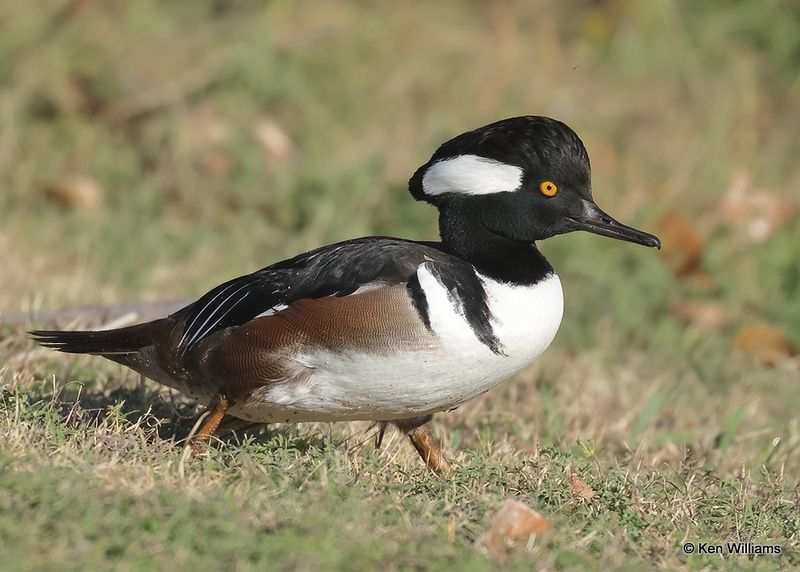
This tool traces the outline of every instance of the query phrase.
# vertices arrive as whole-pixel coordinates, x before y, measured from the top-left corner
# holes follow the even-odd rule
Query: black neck
[[[483,274],[497,280],[523,285],[535,284],[553,272],[553,268],[533,243],[512,240],[491,231],[481,222],[478,214],[466,209],[455,207],[445,207],[440,209],[439,218],[440,233],[443,246],[450,252],[468,261]]]

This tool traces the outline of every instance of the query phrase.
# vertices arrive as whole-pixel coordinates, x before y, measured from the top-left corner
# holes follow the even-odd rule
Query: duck
[[[582,141],[567,124],[549,117],[528,115],[505,119],[463,133],[443,143],[409,180],[410,195],[438,209],[440,241],[419,241],[383,236],[364,237],[326,245],[223,283],[171,315],[141,324],[100,331],[35,330],[29,333],[40,345],[69,353],[98,355],[121,364],[206,406],[205,416],[192,440],[196,444],[210,440],[226,414],[253,423],[369,421],[380,425],[380,437],[390,423],[406,435],[429,469],[443,473],[453,468],[429,428],[434,414],[455,409],[528,367],[552,344],[562,320],[564,300],[560,278],[536,245],[538,241],[578,230],[659,249],[658,237],[619,222],[599,208],[592,195],[590,159]]]

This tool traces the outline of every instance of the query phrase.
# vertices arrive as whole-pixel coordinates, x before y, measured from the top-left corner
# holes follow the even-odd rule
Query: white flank
[[[490,389],[533,362],[551,343],[559,327],[563,312],[563,296],[560,281],[555,274],[533,286],[514,286],[482,277],[493,317],[492,324],[505,355],[497,355],[479,341],[463,316],[455,310],[446,290],[428,269],[428,264],[423,264],[418,273],[420,283],[427,299],[431,326],[438,340],[429,346],[421,345],[417,351],[394,352],[389,347],[384,354],[357,352],[345,353],[321,352],[296,356],[296,360],[309,370],[304,378],[266,386],[258,390],[245,402],[237,404],[230,413],[252,420],[271,421],[391,420],[424,415],[453,408]]]
[[[430,166],[423,177],[423,192],[428,195],[440,195],[446,193],[459,193],[471,195],[480,195],[515,191],[520,187],[522,180],[522,169],[516,166],[510,165],[494,160],[474,155],[462,155],[450,159],[439,161]]]

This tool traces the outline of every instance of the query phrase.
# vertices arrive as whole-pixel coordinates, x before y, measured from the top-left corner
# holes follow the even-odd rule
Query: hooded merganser
[[[64,352],[96,354],[120,363],[207,405],[209,413],[195,438],[209,439],[226,413],[253,422],[368,420],[393,424],[407,434],[429,467],[437,471],[450,467],[425,424],[439,411],[449,410],[490,389],[534,361],[550,345],[562,320],[563,296],[559,279],[534,242],[578,229],[651,247],[661,247],[658,237],[621,224],[599,209],[592,198],[589,157],[580,138],[564,123],[546,117],[528,116],[506,119],[462,134],[443,144],[409,181],[411,195],[438,208],[441,242],[418,242],[388,237],[366,237],[328,245],[221,284],[190,305],[165,318],[130,327],[101,331],[31,331],[38,343]]]

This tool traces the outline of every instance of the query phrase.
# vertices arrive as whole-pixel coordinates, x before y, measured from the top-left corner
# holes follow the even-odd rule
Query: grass
[[[442,140],[502,116],[531,113],[554,115],[576,128],[590,149],[597,202],[621,220],[653,230],[664,213],[679,211],[704,237],[700,278],[678,276],[653,252],[587,235],[555,237],[541,245],[566,287],[566,316],[555,344],[538,363],[505,384],[435,421],[435,430],[459,467],[450,479],[426,474],[411,447],[393,432],[377,451],[367,424],[276,426],[226,434],[204,459],[187,458],[182,445],[197,412],[192,405],[99,359],[36,353],[20,329],[5,325],[0,343],[0,551],[6,569],[397,569],[792,568],[800,566],[800,436],[797,356],[770,367],[731,348],[741,325],[768,322],[800,347],[800,281],[796,253],[800,224],[793,216],[764,242],[747,240],[747,226],[719,223],[718,206],[742,172],[752,180],[747,190],[799,200],[800,22],[794,2],[547,2],[473,3],[158,2],[6,3],[0,10],[0,224],[1,311],[198,295],[223,280],[320,244],[371,233],[426,239],[435,236],[435,213],[406,194],[406,179]],[[518,498],[550,519],[552,531],[500,554],[488,553],[483,538],[503,500]],[[42,190],[72,173],[90,176],[102,191],[95,207],[62,208]],[[776,543],[784,550],[780,556],[683,555],[686,541]],[[734,318],[710,330],[682,322],[671,309],[685,300],[722,304]],[[293,144],[288,155],[260,143],[259,129],[269,120],[281,126]],[[596,495],[587,501],[569,486],[572,474],[586,482]]]

